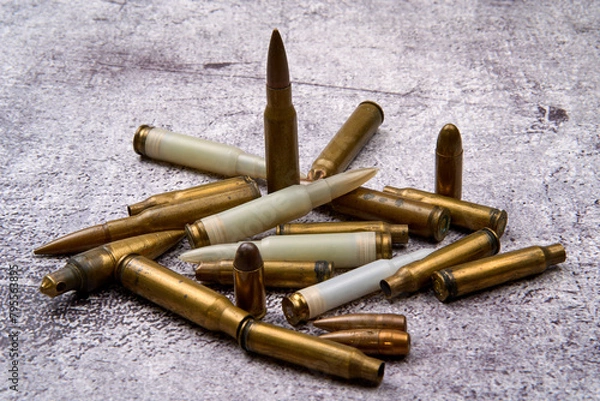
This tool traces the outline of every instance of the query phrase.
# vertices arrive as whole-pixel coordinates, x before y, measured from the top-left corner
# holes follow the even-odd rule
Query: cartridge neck
[[[546,267],[558,264],[564,262],[566,259],[566,255],[565,248],[560,244],[551,244],[553,245],[545,246],[541,247],[546,257]]]
[[[291,84],[286,87],[281,89],[274,89],[268,86],[266,87],[267,101],[267,107],[272,108],[287,108],[293,106],[292,101],[292,93]]]

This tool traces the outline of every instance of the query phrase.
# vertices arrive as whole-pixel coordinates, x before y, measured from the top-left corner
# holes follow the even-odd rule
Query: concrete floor
[[[395,2],[278,1],[244,2],[205,1],[74,1],[64,2],[22,1],[0,5],[0,116],[2,273],[0,281],[2,372],[0,398],[29,400],[238,399],[366,400],[371,399],[456,400],[465,399],[591,399],[600,397],[598,238],[600,205],[598,112],[600,108],[600,2],[453,1]],[[67,257],[32,257],[33,249],[63,234],[126,215],[126,206],[153,194],[213,181],[221,177],[139,158],[130,145],[136,128],[143,123],[234,145],[258,155],[264,154],[262,113],[265,105],[265,61],[272,28],[279,28],[286,46],[299,122],[300,164],[304,172],[361,100],[375,100],[385,111],[385,122],[351,167],[376,166],[380,173],[366,185],[379,190],[385,185],[410,186],[433,191],[435,142],[440,128],[449,121],[460,128],[465,149],[463,199],[507,210],[510,222],[501,243],[504,251],[559,242],[567,248],[567,261],[541,275],[443,304],[428,290],[389,302],[379,293],[327,313],[333,315],[364,311],[405,313],[413,341],[408,358],[388,361],[382,385],[373,389],[244,352],[227,335],[206,331],[114,285],[82,299],[70,294],[52,300],[37,291],[42,276],[63,266]],[[290,328],[281,311],[281,300],[289,291],[269,291],[267,322]],[[189,245],[185,241],[158,261],[191,278],[194,267],[176,259]],[[440,245],[415,238],[395,252],[446,245],[465,234],[454,230]],[[342,216],[322,208],[306,216],[305,221],[333,220]],[[10,316],[11,283],[17,281],[16,304]],[[18,367],[16,392],[9,381],[14,360]],[[318,334],[311,324],[300,331]],[[231,288],[216,288],[232,298]]]

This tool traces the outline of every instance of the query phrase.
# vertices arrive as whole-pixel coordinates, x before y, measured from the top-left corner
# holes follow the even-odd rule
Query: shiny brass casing
[[[327,177],[338,173],[344,171],[364,146],[373,136],[384,119],[384,115],[383,111],[379,105],[372,101],[364,101],[358,105],[354,111],[327,145],[313,163],[311,168],[307,176],[308,180],[314,180]]]
[[[131,255],[122,259],[116,272],[116,278],[129,290],[209,330],[220,331],[236,339],[244,350],[272,357],[322,372],[349,379],[363,380],[370,384],[379,384],[383,378],[384,370],[384,362],[366,356],[361,352],[351,347],[264,323],[255,321],[250,314],[233,305],[228,298],[194,281],[141,256]]]
[[[321,335],[320,338],[326,339],[348,345],[356,348],[368,355],[387,356],[405,356],[409,354],[411,341],[410,336],[407,332],[393,329],[380,329],[364,328],[362,329],[353,329],[337,331]]]
[[[450,224],[450,212],[445,208],[399,197],[395,195],[362,187],[359,188],[333,200],[331,204],[336,211],[367,220],[380,220],[397,224],[407,224],[409,228],[409,235],[416,235],[430,238],[436,241],[444,240]]]
[[[463,152],[461,135],[457,127],[452,124],[446,124],[441,130],[438,136],[436,150],[436,164],[435,169],[436,173],[435,184],[435,193],[460,200],[462,195]]]
[[[330,278],[333,273],[334,264],[326,261],[306,262],[280,261],[264,261],[264,283],[266,287],[291,288],[303,288],[321,282]],[[199,281],[216,283],[224,285],[233,285],[233,260],[221,260],[210,262],[201,262],[196,269],[196,277]]]
[[[140,202],[127,206],[129,216],[136,215],[146,209],[157,206],[181,203],[186,201],[214,195],[226,193],[233,191],[235,192],[238,187],[250,186],[256,188],[256,184],[253,179],[248,176],[240,176],[197,186],[181,190],[173,191],[154,195]]]
[[[440,301],[450,301],[463,295],[528,276],[541,273],[546,270],[549,266],[564,262],[566,258],[565,248],[559,244],[555,244],[548,246],[534,246],[493,256],[454,266],[435,272],[432,276],[434,293]]]
[[[142,235],[112,242],[92,249],[69,258],[65,267],[44,277],[40,287],[41,292],[51,297],[58,296],[72,289],[84,294],[89,293],[113,281],[113,276],[119,259],[131,253],[138,253],[152,259],[159,256],[182,239],[184,235],[182,230],[160,232]]]
[[[449,197],[412,188],[396,188],[392,186],[386,186],[382,191],[394,194],[400,197],[446,208],[450,211],[451,219],[451,225],[472,230],[477,230],[486,227],[490,228],[497,233],[498,237],[502,236],[506,228],[508,217],[506,211],[485,206]]]
[[[378,385],[382,380],[385,366],[382,361],[365,356],[362,352],[355,348],[298,332],[255,321],[249,321],[245,326],[239,340],[240,344],[245,350],[267,355],[312,369],[347,379],[357,379],[370,384]]]
[[[330,332],[335,331],[357,329],[388,329],[402,331],[407,331],[407,326],[406,317],[400,314],[386,313],[356,313],[323,318],[319,319],[313,322],[314,326]]]
[[[437,250],[420,260],[409,264],[401,268],[393,275],[380,282],[381,288],[388,298],[394,297],[405,292],[415,292],[430,282],[431,275],[435,272],[442,269],[462,263],[483,258],[497,253],[500,248],[500,243],[496,234],[488,228],[484,228],[450,244]]]
[[[264,280],[264,263],[260,255],[258,248],[252,243],[247,242],[241,244],[236,253],[233,263],[233,280],[235,305],[240,308],[249,312],[254,318],[259,319],[265,316],[267,311],[266,304],[266,294]]]
[[[406,244],[408,241],[408,225],[404,224],[392,224],[380,221],[353,221],[351,222],[325,222],[303,223],[290,223],[277,226],[275,234],[280,235],[311,234],[353,232],[370,231],[382,233],[390,233],[393,244]]]
[[[291,84],[285,89],[273,89],[266,87],[267,103],[264,113],[265,155],[267,175],[268,194],[291,185],[300,184],[300,175],[298,153],[297,126],[297,116],[292,101],[292,95]]]

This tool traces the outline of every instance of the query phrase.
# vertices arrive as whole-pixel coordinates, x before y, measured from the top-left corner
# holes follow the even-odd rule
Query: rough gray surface
[[[32,400],[213,399],[588,399],[600,397],[598,238],[600,205],[598,113],[600,109],[600,2],[590,1],[527,2],[523,1],[374,1],[354,2],[320,1],[255,2],[125,1],[5,2],[0,6],[0,71],[1,239],[0,321],[2,360],[0,398]],[[32,249],[70,231],[127,215],[125,206],[159,192],[187,187],[221,178],[166,164],[139,159],[130,144],[137,125],[150,124],[239,146],[252,153],[263,154],[262,119],[266,54],[271,31],[275,26],[281,30],[288,54],[299,121],[300,165],[304,172],[359,102],[371,98],[385,109],[385,123],[351,166],[377,166],[381,171],[367,186],[378,189],[388,184],[433,190],[433,154],[438,130],[449,121],[461,128],[465,150],[463,199],[506,209],[510,222],[501,243],[504,250],[561,242],[567,249],[568,261],[538,276],[442,305],[429,290],[388,302],[379,293],[333,311],[329,315],[361,311],[406,313],[414,345],[407,359],[387,362],[383,383],[377,388],[368,388],[246,353],[225,335],[206,331],[113,285],[82,300],[72,295],[49,299],[36,290],[43,275],[62,266],[66,258],[32,257]],[[10,266],[18,266],[19,317],[11,322],[9,308]],[[269,292],[267,321],[288,327],[279,307],[285,292]],[[192,278],[192,268],[175,257],[189,246],[184,242],[159,261]],[[8,387],[12,359],[19,360],[18,395]],[[340,217],[320,208],[304,220],[327,220]],[[18,357],[10,357],[9,331],[18,332]],[[406,249],[435,246],[415,238]],[[439,247],[463,235],[454,231]],[[300,330],[316,333],[309,324]]]

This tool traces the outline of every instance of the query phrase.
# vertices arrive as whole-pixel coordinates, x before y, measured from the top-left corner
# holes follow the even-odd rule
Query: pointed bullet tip
[[[267,86],[272,89],[283,89],[288,87],[290,83],[289,71],[287,57],[282,38],[278,30],[274,28],[271,38],[269,46],[267,62]]]
[[[46,276],[42,279],[42,283],[41,283],[39,288],[40,292],[46,295],[51,297],[55,297],[58,293],[54,281],[52,280],[47,276]]]

